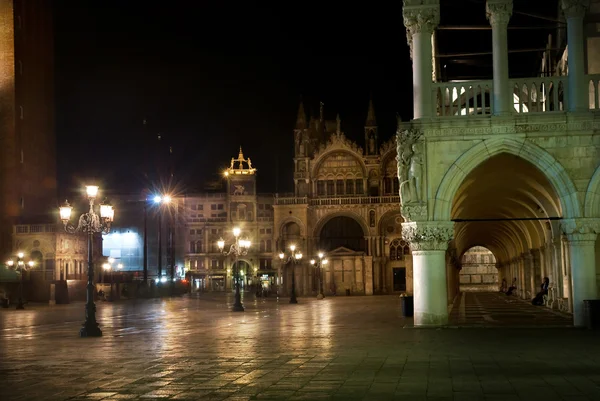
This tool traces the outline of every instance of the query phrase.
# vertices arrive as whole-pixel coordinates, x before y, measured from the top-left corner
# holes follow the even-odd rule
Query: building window
[[[196,241],[196,253],[204,253],[203,248],[203,242],[201,241]]]
[[[266,234],[272,234],[272,229],[271,228],[267,228],[266,230]]]
[[[197,206],[197,210],[201,211],[202,209],[203,211],[203,206],[202,204],[198,204]]]
[[[272,252],[272,242],[271,240],[267,240],[266,243],[266,251],[268,252]]]
[[[261,240],[259,246],[259,252],[265,252],[265,244],[266,244],[264,240]]]
[[[328,180],[327,183],[327,187],[326,192],[327,196],[333,196],[335,193],[335,182],[332,180]]]
[[[217,207],[218,210],[222,210],[224,209],[224,205],[222,204],[218,204]]]
[[[218,269],[219,261],[216,259],[212,259],[211,262],[211,267],[216,269],[217,267]]]
[[[196,210],[196,205],[191,205],[191,210]]]
[[[195,235],[195,233],[196,233],[194,229],[191,229],[190,231],[190,235]]]
[[[317,196],[324,196],[326,195],[325,186],[325,181],[320,180],[318,181],[317,182]]]
[[[358,179],[356,180],[355,191],[356,195],[362,195],[364,194],[363,181],[362,179]]]
[[[211,204],[211,210],[217,210],[217,205],[215,204]]]
[[[196,253],[196,245],[195,241],[191,241],[189,245],[189,252],[192,253]]]
[[[265,230],[266,229],[262,228],[260,229],[259,230],[260,235],[261,234],[265,234]]]
[[[406,241],[399,239],[394,239],[390,245],[390,260],[403,260],[405,255],[410,255],[410,249],[408,244]]]
[[[347,180],[346,181],[346,194],[349,195],[354,195],[354,181],[353,179],[349,179]]]

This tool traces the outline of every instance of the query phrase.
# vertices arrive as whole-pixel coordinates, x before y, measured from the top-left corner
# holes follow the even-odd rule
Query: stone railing
[[[29,225],[17,225],[13,226],[13,233],[17,235],[22,234],[27,234],[48,233],[52,233],[56,232],[56,225],[50,224],[33,224]]]
[[[274,198],[274,204],[277,205],[291,205],[308,204],[308,198],[306,197],[278,197]]]
[[[513,92],[514,112],[519,113],[550,112],[561,112],[566,110],[567,82],[567,76],[552,76],[550,77],[524,78],[520,79],[511,79],[509,82]]]
[[[257,217],[257,221],[260,222],[267,222],[275,220],[273,216],[263,217],[265,216],[259,216],[261,217]]]
[[[275,205],[285,205],[308,204],[312,206],[348,205],[372,204],[395,203],[399,204],[400,200],[400,196],[349,196],[349,197],[313,198],[303,197],[275,198]]]
[[[492,103],[493,99],[491,95],[493,87],[493,80],[486,80],[484,81],[437,82],[433,84],[434,115],[441,117],[460,116],[490,115],[493,107]]]
[[[368,196],[363,196],[361,197],[348,197],[326,198],[316,198],[310,199],[310,205],[315,206],[343,205],[367,204],[400,203],[400,196],[378,196],[374,197]]]
[[[493,110],[494,103],[493,98],[493,81],[489,80],[475,81],[437,82],[432,84],[433,108],[433,114],[439,117],[461,117],[491,115]],[[513,92],[513,112],[517,114],[526,113],[536,113],[563,112],[568,109],[568,76],[552,76],[548,77],[538,77],[510,79],[509,84]],[[600,110],[600,74],[586,76],[589,88],[589,110]]]
[[[589,106],[590,110],[600,110],[600,74],[596,74],[594,75],[588,75],[589,83]]]

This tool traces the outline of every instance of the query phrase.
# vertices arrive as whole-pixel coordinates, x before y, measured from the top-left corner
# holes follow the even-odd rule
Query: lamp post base
[[[24,309],[24,304],[22,300],[23,299],[19,299],[18,303],[16,307],[16,310],[24,310],[25,308]]]
[[[321,293],[320,293],[317,295],[317,299],[320,300],[324,298],[324,295]]]
[[[245,311],[243,305],[239,304],[234,304],[232,308],[232,311],[235,312],[241,312]]]
[[[80,337],[101,337],[102,335],[102,331],[100,330],[97,322],[91,323],[85,322],[83,326],[80,330]]]
[[[245,310],[241,302],[241,295],[239,291],[239,285],[237,288],[236,286],[235,301],[231,311],[236,312],[242,312]]]
[[[297,304],[298,302],[295,294],[294,292],[291,296],[289,303],[292,304]]]

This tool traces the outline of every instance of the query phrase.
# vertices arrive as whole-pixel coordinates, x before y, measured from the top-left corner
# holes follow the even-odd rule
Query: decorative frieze
[[[440,250],[445,251],[448,246],[448,242],[453,238],[454,230],[454,223],[450,221],[445,222],[435,221],[423,221],[421,222],[410,222],[402,223],[402,236],[410,245],[412,251],[435,250]]]
[[[422,221],[427,220],[427,205],[423,204],[424,205],[414,204],[409,204],[401,206],[401,212],[402,216],[407,222],[412,221]]]

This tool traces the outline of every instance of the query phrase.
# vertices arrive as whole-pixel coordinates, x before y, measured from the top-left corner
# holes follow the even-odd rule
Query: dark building
[[[53,214],[57,207],[56,150],[54,124],[54,60],[52,0],[3,0],[0,4],[0,250],[5,254],[11,251],[11,236],[14,224],[38,224],[54,222]]]

